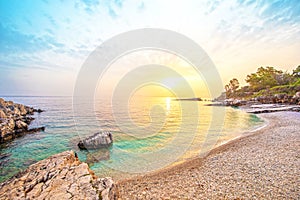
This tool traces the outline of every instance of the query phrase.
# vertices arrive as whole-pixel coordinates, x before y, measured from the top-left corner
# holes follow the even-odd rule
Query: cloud
[[[257,67],[258,62],[278,65],[282,63],[278,58],[271,62],[271,55],[280,55],[284,48],[288,56],[286,69],[291,68],[298,58],[293,51],[300,51],[299,46],[295,43],[300,40],[300,5],[297,0],[255,1],[230,0],[226,1],[217,0],[211,1],[205,1],[191,0],[187,1],[159,0],[87,0],[65,1],[38,1],[33,4],[28,1],[12,0],[8,2],[0,0],[0,68],[7,70],[25,69],[35,69],[56,72],[61,71],[70,72],[78,71],[81,65],[90,53],[105,40],[123,32],[134,29],[150,27],[168,29],[181,33],[194,40],[206,50],[218,67],[225,81],[233,76],[228,72],[235,72],[241,77],[251,70]]]
[[[36,52],[38,51],[50,49],[54,47],[61,48],[64,46],[62,43],[57,42],[53,36],[46,35],[46,36],[27,35],[14,29],[13,27],[6,27],[2,24],[0,22],[0,47],[1,45],[0,53],[3,54],[7,55],[12,53],[29,52]]]

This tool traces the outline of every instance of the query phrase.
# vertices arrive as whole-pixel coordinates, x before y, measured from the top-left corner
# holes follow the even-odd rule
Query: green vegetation
[[[256,73],[252,73],[246,77],[245,81],[249,84],[243,87],[239,88],[239,81],[235,78],[231,80],[229,84],[225,86],[226,96],[228,98],[240,98],[249,99],[264,96],[284,95],[291,96],[295,95],[296,93],[300,91],[300,64],[297,68],[290,73],[275,69],[274,67],[262,67],[258,68]]]

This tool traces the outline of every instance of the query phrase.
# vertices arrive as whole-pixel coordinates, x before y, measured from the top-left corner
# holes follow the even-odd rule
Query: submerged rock
[[[82,140],[78,143],[78,147],[81,149],[97,149],[105,147],[109,147],[112,143],[113,141],[112,134],[109,132],[98,132],[91,136],[83,140]]]
[[[114,189],[114,183],[112,179],[108,177],[104,178],[99,178],[94,175],[93,171],[90,170],[87,164],[79,161],[73,151],[67,151],[52,156],[46,159],[29,166],[26,170],[18,174],[14,177],[0,184],[0,199],[68,199],[93,199],[97,200],[100,199],[107,200],[115,198]]]
[[[90,151],[87,153],[87,157],[85,161],[87,163],[91,166],[92,165],[95,163],[96,163],[103,160],[109,160],[110,158],[110,150],[106,148],[101,148],[101,149]]]

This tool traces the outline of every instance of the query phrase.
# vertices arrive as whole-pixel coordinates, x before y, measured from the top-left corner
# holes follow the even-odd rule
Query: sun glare
[[[171,99],[172,98],[168,97],[166,99],[166,110],[169,111],[171,107]]]

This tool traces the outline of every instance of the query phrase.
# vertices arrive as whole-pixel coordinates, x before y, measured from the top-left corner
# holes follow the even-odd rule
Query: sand
[[[277,112],[258,115],[268,121],[268,125],[261,129],[254,132],[250,135],[234,140],[213,150],[205,158],[196,158],[174,167],[150,174],[138,177],[133,179],[120,181],[117,184],[117,193],[120,199],[300,199],[300,113],[294,112]]]

